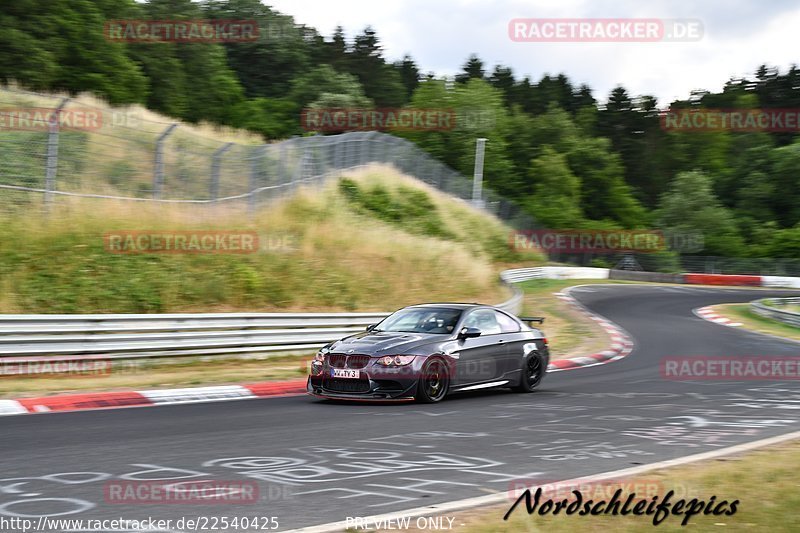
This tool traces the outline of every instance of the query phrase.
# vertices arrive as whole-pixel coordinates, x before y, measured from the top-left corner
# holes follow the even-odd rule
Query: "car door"
[[[500,372],[499,377],[506,379],[517,379],[517,375],[520,369],[523,356],[525,351],[524,346],[530,342],[530,336],[528,332],[523,331],[518,321],[502,311],[494,310],[504,341],[505,350],[497,356],[502,359],[498,364]]]
[[[466,327],[477,328],[482,332],[479,337],[464,339],[459,341],[458,358],[456,364],[456,374],[453,380],[454,385],[458,387],[495,381],[506,372],[507,362],[503,360],[507,351],[505,345],[507,335],[503,334],[497,320],[494,310],[487,308],[478,308],[470,311],[463,319],[459,329]]]

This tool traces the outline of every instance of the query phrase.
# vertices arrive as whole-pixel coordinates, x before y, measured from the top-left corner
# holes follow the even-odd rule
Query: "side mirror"
[[[373,330],[378,325],[376,324],[371,324],[366,327],[366,331],[369,332]]]
[[[479,337],[481,334],[481,330],[477,328],[471,327],[465,327],[460,330],[457,338],[460,340]]]

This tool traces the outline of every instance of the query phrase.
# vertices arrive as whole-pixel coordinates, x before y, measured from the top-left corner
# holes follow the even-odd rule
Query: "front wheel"
[[[533,392],[540,384],[546,370],[545,358],[537,353],[531,353],[524,362],[521,369],[521,374],[520,384],[514,389],[519,392]]]
[[[416,396],[417,401],[424,403],[435,403],[444,399],[449,389],[450,382],[447,367],[442,359],[433,359],[428,361],[424,364],[418,384],[418,390]]]

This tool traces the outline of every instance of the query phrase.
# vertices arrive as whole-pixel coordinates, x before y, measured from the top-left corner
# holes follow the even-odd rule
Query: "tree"
[[[406,102],[408,102],[419,85],[421,74],[416,64],[409,55],[405,55],[402,61],[396,62],[394,65],[395,69],[399,72],[402,84],[403,84],[406,90]]]
[[[370,108],[374,105],[365,95],[362,87],[356,77],[349,74],[336,72],[333,68],[327,65],[322,65],[295,79],[288,96],[289,100],[295,103],[299,109],[314,106],[318,108],[323,107],[323,100],[330,103],[331,95],[339,96],[338,102],[347,105],[339,105],[334,107]]]
[[[771,176],[775,189],[771,204],[779,223],[783,227],[791,227],[800,222],[800,140],[796,140],[793,144],[772,150],[772,167],[773,171]]]
[[[292,17],[278,13],[258,0],[227,0],[223,2],[205,2],[205,11],[209,18],[233,20],[257,20],[259,27],[259,39],[252,42],[226,43],[223,45],[227,54],[227,64],[236,75],[247,97],[284,97],[289,90],[293,79],[305,71],[311,64],[311,45],[306,39],[306,35],[303,29],[298,27]],[[312,29],[309,33],[311,42],[316,32]]]
[[[138,66],[126,56],[126,44],[110,41],[104,34],[104,13],[89,0],[54,0],[47,2],[27,0],[15,0],[4,4],[0,18],[4,30],[0,40],[3,52],[0,56],[0,79],[7,81],[13,79],[37,89],[66,91],[74,95],[81,92],[93,92],[115,104],[124,104],[144,102],[147,90],[147,80]],[[135,4],[131,2],[128,7],[135,9]]]
[[[617,222],[628,229],[642,226],[646,221],[645,211],[632,194],[630,188],[624,180],[623,169],[619,156],[611,151],[610,140],[603,138],[584,138],[579,142],[574,144],[567,153],[567,159],[570,169],[581,181],[581,206],[587,218],[598,220],[605,219]]]
[[[502,91],[504,96],[504,100],[507,107],[509,108],[512,101],[512,95],[515,84],[515,80],[511,68],[500,65],[496,65],[489,79],[489,81],[493,87]]]
[[[673,234],[701,232],[704,237],[705,246],[704,255],[728,256],[737,257],[743,253],[743,242],[730,211],[721,206],[712,189],[712,181],[710,177],[699,171],[681,173],[676,177],[669,190],[662,196],[657,213],[659,227]]]
[[[293,101],[286,99],[257,98],[244,101],[235,107],[232,113],[234,124],[238,127],[259,133],[266,139],[284,139],[294,135],[303,133],[297,118],[297,108]]]
[[[542,150],[542,154],[531,162],[529,170],[529,178],[535,183],[534,192],[525,202],[528,212],[540,222],[553,229],[568,229],[580,227],[583,220],[583,215],[580,208],[581,192],[581,182],[570,170],[564,155],[558,153],[552,148],[548,146]]]
[[[151,95],[149,101],[152,105],[162,105],[167,113],[181,112],[177,116],[191,122],[207,121],[230,125],[234,124],[234,108],[244,101],[244,92],[235,73],[229,66],[225,48],[221,44],[201,43],[152,43],[136,45],[137,49],[133,55],[147,69]],[[187,0],[151,0],[142,6],[147,17],[156,20],[203,19],[205,14],[199,5]],[[176,89],[181,92],[175,94]]]
[[[325,62],[337,70],[342,72],[346,71],[348,49],[343,27],[337,25],[330,41],[326,41],[324,46],[325,50]]]
[[[47,49],[41,39],[31,33],[31,29],[26,22],[31,15],[33,8],[30,1],[26,2],[18,1],[5,3],[0,14],[0,26],[4,29],[0,34],[0,50],[4,50],[0,57],[0,81],[7,83],[16,80],[35,90],[46,90],[50,88],[57,73],[58,69],[56,54]]]
[[[453,85],[444,79],[423,81],[413,96],[408,108],[419,109],[453,110],[456,115],[455,127],[441,131],[396,131],[397,134],[413,141],[429,153],[465,175],[471,175],[474,167],[476,138],[487,138],[484,172],[486,185],[499,190],[506,190],[508,184],[514,182],[514,168],[508,157],[507,141],[508,131],[508,113],[503,104],[502,92],[492,88],[486,80],[473,79],[466,83]]]
[[[352,48],[347,57],[347,71],[356,76],[363,87],[365,95],[375,102],[376,107],[401,107],[406,101],[407,90],[398,71],[384,61],[383,52],[376,33],[371,27],[367,27],[362,33],[356,36]]]
[[[472,54],[462,68],[463,72],[455,77],[457,83],[465,83],[472,79],[484,79],[485,75],[484,65],[483,63],[476,54]]]
[[[777,258],[800,258],[800,224],[791,228],[783,229],[771,232],[764,251],[768,257]]]

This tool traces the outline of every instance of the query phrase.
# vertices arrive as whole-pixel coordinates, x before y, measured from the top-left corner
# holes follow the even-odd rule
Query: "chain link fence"
[[[231,133],[229,143],[217,131],[205,135],[197,128],[166,122],[163,118],[139,109],[114,109],[83,99],[75,100],[4,88],[0,94],[0,210],[11,205],[29,205],[41,200],[47,205],[66,195],[101,199],[201,204],[237,203],[255,210],[263,203],[285,194],[301,184],[319,182],[347,171],[373,164],[388,164],[448,194],[467,200],[473,200],[472,181],[433,158],[410,141],[381,132],[354,132],[328,136],[299,137],[276,143],[265,144],[240,133]],[[479,204],[516,228],[533,228],[533,221],[512,202],[484,189]]]
[[[438,161],[408,140],[379,132],[355,132],[326,136],[297,137],[281,142],[264,144],[259,138],[242,133],[176,124],[140,108],[113,109],[85,97],[77,100],[7,88],[0,90],[0,210],[51,204],[63,196],[206,205],[232,204],[253,211],[268,201],[283,196],[301,184],[320,183],[330,177],[373,164],[387,164],[443,192],[481,206],[516,229],[529,230],[542,228],[512,201],[484,188],[477,199],[473,197],[473,181]],[[800,259],[763,259],[706,257],[673,253],[655,254],[569,254],[549,253],[551,261],[586,266],[599,266],[663,272],[734,273],[800,277]]]

